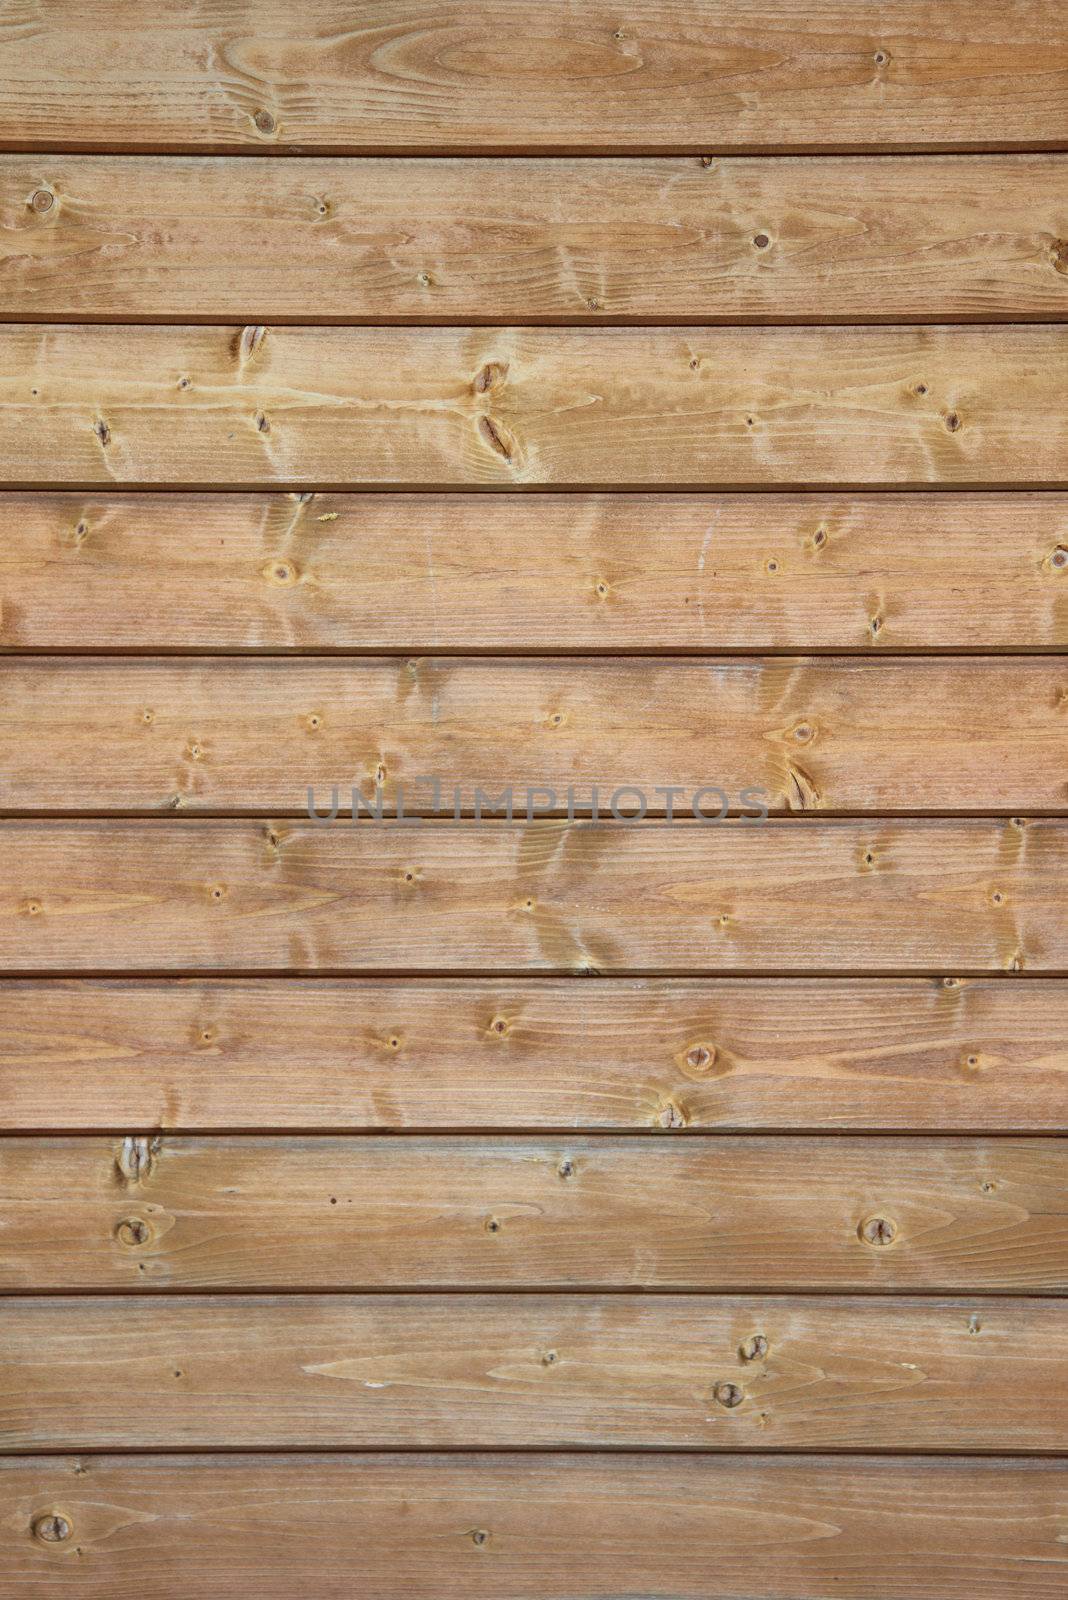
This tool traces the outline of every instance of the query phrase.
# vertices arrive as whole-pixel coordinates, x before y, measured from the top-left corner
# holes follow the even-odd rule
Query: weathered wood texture
[[[11,326],[0,327],[0,481],[9,484],[331,485],[521,487],[763,486],[1068,486],[1068,421],[1062,401],[1068,326],[893,328],[569,329]]]
[[[787,658],[744,661],[442,658],[334,661],[208,659],[191,662],[45,658],[0,661],[0,808],[19,811],[240,810],[307,816],[307,790],[339,789],[339,803],[351,802],[352,790],[384,814],[432,809],[436,792],[420,775],[440,779],[445,810],[487,814],[511,786],[519,818],[531,809],[590,812],[693,816],[691,793],[714,784],[704,809],[730,812],[1064,810],[1068,804],[1065,774],[1068,661],[1030,658],[882,661]]]
[[[508,496],[435,495],[168,495],[104,493],[0,494],[0,647],[18,649],[557,649],[1005,648],[1068,645],[1068,497],[1056,494],[921,494],[843,498],[825,494]]]
[[[795,980],[607,980],[594,984],[453,979],[435,982],[373,980],[113,982],[29,980],[0,983],[0,1117],[7,1130],[106,1128],[125,1130],[580,1128],[1006,1129],[1068,1131],[1068,984],[1060,980]]]
[[[664,1600],[739,1600],[739,1596],[789,1600],[1001,1600],[1062,1600],[1063,1526],[1068,1510],[1068,1473],[1062,1463],[810,1458],[786,1459],[462,1456],[237,1457],[0,1459],[1,1571],[19,1600],[53,1600],[60,1591],[87,1600],[109,1600],[150,1583],[160,1600],[219,1593],[241,1600],[352,1599],[355,1578],[366,1600],[543,1600],[549,1595],[579,1600],[638,1594]],[[50,1540],[55,1518],[62,1518],[66,1537]]]
[[[185,0],[166,11],[134,16],[123,0],[54,0],[46,10],[15,5],[0,33],[5,59],[0,81],[0,141],[9,148],[197,149],[458,150],[986,149],[1063,146],[1068,104],[1068,38],[1056,0],[1018,0],[997,8],[956,0],[886,0],[876,9],[827,0],[784,0],[742,9],[724,0],[634,0],[623,17],[617,6],[559,0],[480,0],[460,8],[419,0],[378,0],[355,11],[340,0],[311,0],[296,10],[284,0],[204,5]]]
[[[977,1450],[1010,1454],[1062,1450],[1068,1423],[1068,1323],[1061,1305],[1050,1301],[902,1299],[416,1295],[284,1297],[27,1298],[6,1304],[0,1339],[0,1450],[192,1448],[500,1448],[560,1446],[628,1448]]]
[[[1068,968],[1068,825],[1057,821],[838,821],[796,818],[758,823],[693,824],[433,823],[294,824],[196,820],[7,822],[0,826],[0,964],[7,972],[212,970],[673,972],[1062,972]]]
[[[0,1290],[94,1289],[630,1288],[793,1291],[1068,1292],[1068,1139],[720,1136],[713,1140],[603,1137],[567,1139],[427,1137],[21,1137],[0,1139],[0,1176],[9,1224],[0,1240]]]
[[[764,159],[523,160],[136,158],[0,156],[0,257],[6,318],[150,320],[508,322],[645,319],[663,323],[1006,320],[1053,319],[1068,314],[1068,157]]]

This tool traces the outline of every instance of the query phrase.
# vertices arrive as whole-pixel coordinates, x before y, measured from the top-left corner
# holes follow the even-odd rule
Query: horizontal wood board
[[[222,1131],[277,1129],[374,1131],[527,1128],[679,1132],[687,1129],[974,1130],[1068,1131],[1068,984],[1064,980],[764,979],[541,981],[478,979],[301,981],[152,980],[66,982],[47,979],[0,982],[0,1053],[4,1126],[12,1131],[102,1129]]]
[[[797,487],[1067,487],[1068,449],[1062,374],[1068,358],[1068,326],[836,328],[564,329],[55,326],[0,326],[0,482],[13,487],[83,485],[489,488]]]
[[[570,1138],[174,1137],[0,1139],[0,1174],[12,1223],[0,1243],[0,1291],[111,1290],[449,1288],[578,1288],[809,1291],[1068,1292],[1068,1140],[720,1136],[714,1140]]]

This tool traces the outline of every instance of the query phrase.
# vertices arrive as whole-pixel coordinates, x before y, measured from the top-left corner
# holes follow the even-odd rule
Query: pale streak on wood
[[[618,790],[620,808],[692,817],[690,795],[711,784],[706,810],[759,811],[1058,811],[1068,806],[1064,759],[1068,669],[1062,662],[1028,658],[863,661],[785,657],[760,661],[439,658],[318,661],[69,659],[45,657],[0,660],[0,806],[17,811],[249,811],[305,816],[309,786],[325,808],[328,789],[350,808],[353,794],[387,814],[433,806],[432,788],[419,775],[441,779],[445,811],[483,812],[511,786],[520,818],[533,789],[544,809],[607,814]]]
[[[595,985],[482,978],[428,982],[378,980],[101,982],[7,981],[0,985],[0,1066],[5,1130],[145,1127],[152,1130],[323,1129],[581,1129],[780,1128],[1068,1131],[1068,984],[1062,980],[807,980],[605,980]]]
[[[499,160],[44,157],[0,156],[0,257],[6,318],[309,320],[447,322],[646,319],[658,322],[1052,320],[1068,314],[1068,157],[1027,155],[978,157],[742,159]]]
[[[272,328],[257,332],[255,360],[246,360],[248,328],[10,325],[0,328],[0,471],[5,484],[288,485],[466,486],[483,488],[712,486],[1065,486],[1068,482],[1068,429],[1060,378],[1068,355],[1067,326],[674,329]]]
[[[485,498],[467,495],[314,495],[20,494],[0,494],[0,644],[9,648],[306,649],[574,649],[797,648],[937,649],[1068,645],[1068,496],[1053,494],[811,495],[600,495]]]
[[[1015,1454],[1060,1450],[1068,1423],[1068,1328],[1057,1304],[1035,1300],[661,1297],[377,1295],[372,1297],[32,1298],[8,1303],[0,1336],[0,1446],[4,1451],[179,1448],[609,1448],[981,1450]]]
[[[0,1240],[0,1288],[7,1292],[75,1290],[642,1288],[791,1293],[877,1291],[1064,1293],[1068,1290],[1068,1139],[768,1136],[749,1134],[703,1139],[580,1137],[158,1137],[149,1171],[133,1190],[116,1176],[120,1137],[0,1138],[0,1172],[9,1227]]]
[[[483,824],[209,821],[45,821],[0,823],[0,964],[7,972],[92,971],[238,971],[676,973],[868,972],[873,973],[1063,972],[1068,966],[1068,825],[1059,821],[838,821],[796,818],[756,824]]]
[[[959,0],[882,0],[877,12],[831,0],[776,0],[755,10],[720,0],[632,0],[625,13],[601,0],[540,0],[478,0],[459,9],[412,0],[378,0],[355,11],[341,0],[309,0],[297,10],[283,0],[208,5],[181,0],[160,18],[133,16],[124,0],[50,0],[48,7],[14,7],[3,27],[4,67],[0,79],[0,141],[9,147],[122,149],[537,150],[991,149],[1062,144],[1068,104],[1066,27],[1054,0],[1023,0],[997,8]]]

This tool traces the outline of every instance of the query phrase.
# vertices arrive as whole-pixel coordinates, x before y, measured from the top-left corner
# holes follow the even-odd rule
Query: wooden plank
[[[785,1292],[958,1291],[1068,1292],[1068,1139],[777,1137],[749,1134],[709,1139],[472,1137],[15,1137],[0,1139],[4,1232],[0,1237],[0,1289],[11,1292],[93,1289],[642,1288]]]
[[[60,1587],[84,1600],[111,1600],[150,1581],[159,1600],[222,1592],[236,1600],[287,1600],[306,1591],[319,1600],[351,1600],[355,1572],[366,1600],[536,1600],[562,1595],[577,1600],[640,1594],[663,1600],[827,1600],[929,1600],[1061,1600],[1064,1556],[1059,1532],[1068,1508],[1068,1477],[1062,1462],[807,1457],[801,1459],[639,1456],[406,1456],[23,1457],[0,1460],[0,1513],[5,1531],[0,1570],[21,1600],[52,1600]]]
[[[1064,972],[1068,967],[1068,826],[1057,821],[833,821],[798,818],[764,823],[689,824],[437,823],[286,824],[203,820],[6,822],[0,828],[0,966],[9,973],[80,971],[571,972],[869,972],[873,973]]]
[[[1060,980],[831,980],[604,980],[596,985],[487,979],[426,982],[376,980],[64,982],[48,979],[0,982],[0,1073],[3,1083],[2,1126],[8,1130],[134,1128],[147,1130],[581,1128],[655,1129],[708,1128],[1068,1131],[1068,984]]]
[[[1068,428],[1061,375],[1068,360],[1068,325],[971,328],[490,329],[12,326],[0,328],[0,481],[10,484],[290,485],[530,487],[771,486],[1068,486]]]
[[[0,1450],[183,1448],[608,1448],[980,1450],[1015,1454],[1062,1449],[1068,1422],[1068,1326],[1060,1304],[1035,1300],[969,1300],[575,1296],[383,1295],[287,1297],[29,1298],[8,1303],[0,1336]],[[1005,1407],[1006,1373],[1012,1376],[1012,1404]]]
[[[729,496],[663,495],[497,496],[492,503],[493,540],[487,540],[485,498],[467,495],[168,495],[167,494],[0,494],[0,647],[15,649],[440,649],[650,649],[888,648],[892,649],[999,648],[1068,645],[1068,497],[1054,494],[918,494],[845,498],[825,494]]]
[[[726,0],[634,0],[625,13],[601,0],[544,0],[533,14],[527,0],[478,0],[460,10],[421,0],[377,0],[354,11],[340,0],[311,0],[297,11],[281,0],[205,5],[189,0],[133,18],[123,0],[53,0],[45,12],[13,8],[0,35],[5,59],[0,85],[0,140],[9,148],[426,150],[768,150],[1063,147],[1068,102],[1066,26],[1054,0],[1019,0],[998,8],[954,0],[883,0],[876,12],[832,0],[782,0],[740,9]]]
[[[1068,161],[1064,156],[766,159],[481,160],[86,157],[0,157],[0,214],[9,222],[0,240],[5,320],[223,320],[458,323],[559,321],[756,322],[1051,320],[1068,315]]]
[[[693,817],[692,794],[713,783],[706,809],[744,814],[820,811],[1063,811],[1068,663],[1036,658],[928,660],[728,660],[395,658],[337,661],[208,659],[188,662],[43,657],[0,662],[0,806],[9,811],[234,811],[306,817],[309,788],[351,807],[353,792],[382,813],[485,813],[511,788],[517,816],[535,807],[576,815],[622,810]]]

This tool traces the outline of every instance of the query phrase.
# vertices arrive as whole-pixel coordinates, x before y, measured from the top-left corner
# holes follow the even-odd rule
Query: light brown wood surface
[[[501,322],[650,320],[661,323],[1038,320],[1068,316],[1068,156],[768,159],[476,160],[0,156],[0,266],[5,284],[4,319],[146,320]]]
[[[9,485],[333,486],[582,487],[1001,486],[1068,486],[1068,426],[1062,401],[1068,327],[1057,324],[1003,327],[568,329],[11,326],[0,327],[0,481]]]
[[[1061,1449],[1068,1424],[1068,1327],[1061,1304],[1043,1300],[808,1297],[437,1295],[121,1298],[49,1297],[9,1303],[0,1332],[0,1450],[202,1448],[507,1448],[894,1449],[1018,1453]]]
[[[0,663],[0,807],[9,811],[246,811],[307,817],[309,786],[326,810],[328,789],[350,808],[353,792],[377,812],[414,814],[435,807],[485,816],[510,786],[519,819],[535,808],[572,814],[693,816],[692,793],[714,785],[703,804],[710,813],[946,811],[1066,811],[1068,661],[1020,658],[933,660],[610,660],[592,656],[568,659],[374,658],[340,662],[30,658]]]
[[[612,1456],[240,1456],[11,1458],[0,1462],[0,1516],[5,1530],[0,1569],[24,1600],[51,1600],[59,1593],[109,1600],[152,1579],[155,1592],[175,1597],[219,1592],[244,1600],[287,1600],[307,1590],[318,1600],[351,1600],[355,1580],[367,1600],[543,1600],[547,1594],[594,1600],[610,1595],[655,1595],[658,1600],[730,1600],[757,1595],[774,1600],[919,1600],[1060,1600],[1063,1590],[1063,1523],[1068,1510],[1068,1476],[1062,1462],[889,1460],[862,1458],[755,1459]],[[67,1531],[60,1542],[34,1533],[59,1518]]]
[[[746,1128],[1068,1130],[1068,984],[1060,980],[692,980],[521,981],[479,980],[111,981],[8,980],[0,984],[0,1055],[4,1126],[11,1130],[133,1128],[144,1130],[617,1128],[621,1129]]]
[[[922,649],[1068,646],[1068,497],[1059,494],[751,495],[428,495],[150,494],[101,490],[94,493],[0,493],[0,649],[450,650]]]
[[[1056,973],[1068,970],[1068,825],[1055,821],[836,821],[792,819],[701,824],[435,823],[190,821],[38,821],[0,824],[0,963],[6,972],[93,971],[557,972],[569,974],[687,972]]]
[[[749,1134],[705,1138],[521,1137],[20,1137],[0,1139],[0,1174],[10,1224],[0,1240],[0,1289],[8,1292],[83,1289],[579,1288],[822,1291],[1068,1292],[1068,1139],[768,1137]]]
[[[741,10],[726,0],[635,0],[624,13],[600,0],[576,6],[568,0],[481,0],[460,8],[427,0],[378,0],[355,11],[340,0],[311,0],[296,10],[282,0],[204,5],[189,1],[134,16],[123,0],[55,0],[45,9],[15,5],[0,35],[6,54],[0,81],[0,140],[9,148],[168,149],[487,150],[950,149],[1063,148],[1068,105],[1066,28],[1054,0],[1017,0],[998,8],[957,0],[885,0],[877,7],[846,7],[838,0],[782,0]]]

